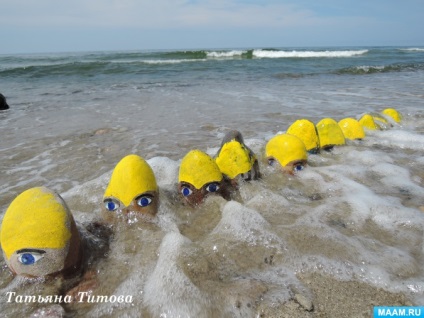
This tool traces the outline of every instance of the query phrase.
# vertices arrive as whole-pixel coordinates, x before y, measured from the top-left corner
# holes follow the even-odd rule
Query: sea
[[[133,153],[144,157],[154,170],[160,190],[159,214],[153,222],[135,218],[126,224],[118,224],[108,253],[93,265],[100,281],[94,295],[132,296],[132,303],[107,302],[91,304],[67,310],[66,314],[75,317],[188,317],[257,317],[261,308],[277,307],[299,294],[312,299],[312,292],[299,276],[317,272],[341,281],[359,281],[389,292],[404,294],[414,305],[424,305],[424,47],[387,47],[300,47],[79,52],[0,55],[0,93],[6,96],[10,109],[0,112],[0,220],[14,198],[29,187],[42,186],[55,190],[64,198],[78,223],[82,226],[101,219],[102,198],[113,168],[125,155]],[[225,132],[238,129],[258,158],[262,175],[261,180],[242,183],[232,201],[210,196],[199,208],[183,206],[176,195],[180,160],[189,151],[196,148],[215,156]],[[388,129],[366,132],[365,139],[352,141],[331,151],[308,156],[308,167],[294,175],[286,175],[267,165],[263,149],[271,137],[286,130],[295,120],[305,118],[315,122],[328,117],[338,121],[347,117],[358,118],[366,113],[379,113],[386,108],[395,108],[404,116],[400,123],[390,122]],[[29,282],[12,277],[1,257],[0,298],[10,291],[22,292],[34,287],[34,293],[47,293],[42,281]],[[25,316],[47,304],[34,303],[2,306],[3,316]]]

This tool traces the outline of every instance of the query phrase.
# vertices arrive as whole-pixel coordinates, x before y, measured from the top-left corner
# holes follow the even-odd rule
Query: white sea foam
[[[97,178],[83,184],[77,185],[65,192],[61,193],[61,195],[64,199],[72,212],[80,222],[89,222],[96,218],[103,204],[103,195],[111,176],[112,171],[108,171]]]
[[[394,129],[378,132],[377,138],[372,141],[377,144],[390,147],[403,149],[420,150],[424,149],[424,135],[417,134],[402,130]]]
[[[257,212],[251,209],[249,209],[234,201],[230,201],[225,206],[223,211],[221,220],[212,233],[212,235],[216,235],[241,241],[248,244],[253,245],[259,244],[266,246],[281,243],[281,241],[277,235],[273,234],[267,221]]]
[[[151,167],[154,172],[159,188],[164,188],[171,191],[175,189],[176,181],[178,178],[179,163],[173,160],[166,157],[155,157],[148,160],[147,161]]]
[[[349,57],[366,54],[369,50],[357,50],[335,51],[279,51],[257,50],[253,50],[253,57],[264,58],[316,58],[327,57],[331,58],[338,57]]]
[[[190,241],[179,233],[171,232],[165,236],[159,249],[159,257],[156,266],[147,281],[144,290],[146,304],[154,316],[159,317],[207,317],[205,309],[207,307],[208,301],[203,294],[184,273],[178,262],[179,255],[182,253],[185,245],[190,244]]]
[[[377,66],[361,65],[363,66],[358,66],[355,68],[359,71],[361,71],[367,73],[371,71],[383,71],[385,68],[385,66]]]
[[[141,62],[147,64],[172,64],[189,63],[206,61],[206,59],[172,59],[154,60],[149,60],[146,59],[141,61]]]
[[[247,51],[235,50],[231,50],[233,51],[217,51],[207,52],[207,57],[210,58],[228,58],[241,56],[243,54],[247,53]]]
[[[398,50],[407,51],[422,52],[424,52],[424,48],[403,48]]]

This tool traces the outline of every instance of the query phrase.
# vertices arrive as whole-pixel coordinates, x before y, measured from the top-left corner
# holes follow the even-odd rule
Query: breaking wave
[[[253,50],[253,57],[266,58],[323,58],[328,57],[326,58],[345,57],[351,57],[366,54],[369,50],[357,50],[335,51],[295,51],[297,50],[289,51],[284,51],[264,50]]]

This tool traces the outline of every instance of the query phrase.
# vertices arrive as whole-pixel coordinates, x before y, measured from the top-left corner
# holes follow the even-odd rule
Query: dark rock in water
[[[307,311],[312,311],[314,308],[313,302],[307,297],[301,294],[295,294],[294,296],[294,300],[303,308]]]
[[[312,201],[316,201],[321,200],[323,199],[322,195],[318,193],[313,193],[315,194],[310,195],[309,198]]]
[[[4,110],[9,109],[9,105],[7,104],[6,99],[4,95],[0,93],[0,110]]]
[[[231,141],[234,140],[240,143],[240,144],[244,144],[244,141],[242,135],[239,131],[235,130],[231,130],[225,135],[222,141],[221,147],[226,143]]]

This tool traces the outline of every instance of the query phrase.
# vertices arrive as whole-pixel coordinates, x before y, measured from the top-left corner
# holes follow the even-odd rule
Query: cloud
[[[224,27],[278,27],[291,25],[308,24],[312,24],[318,20],[311,11],[294,7],[290,5],[274,4],[263,5],[255,4],[237,4],[230,1],[222,1],[214,2],[210,1],[205,5],[188,7],[173,18],[178,25],[191,26],[216,26],[217,28]]]
[[[416,45],[423,43],[422,33],[415,31],[423,28],[423,20],[420,14],[421,0],[408,0],[408,6],[394,0],[359,0],[353,3],[346,0],[324,0],[320,1],[304,0],[78,0],[68,1],[46,0],[0,0],[0,36],[4,42],[0,52],[89,50],[135,48],[239,47],[264,46],[358,45],[392,45],[412,43]]]
[[[52,27],[106,27],[110,28],[117,27],[130,27],[152,29],[205,27],[224,28],[228,27],[253,28],[281,27],[285,26],[310,25],[325,23],[313,11],[290,4],[282,4],[278,2],[263,2],[259,3],[247,2],[242,2],[235,0],[208,0],[200,1],[178,0],[78,0],[64,2],[52,0],[15,0],[13,1],[0,1],[2,8],[0,16],[3,25],[11,26]]]

